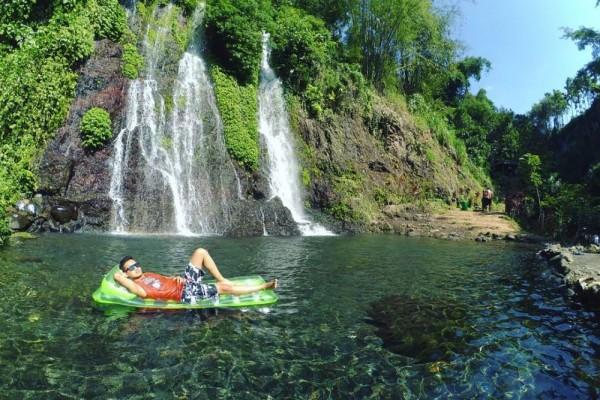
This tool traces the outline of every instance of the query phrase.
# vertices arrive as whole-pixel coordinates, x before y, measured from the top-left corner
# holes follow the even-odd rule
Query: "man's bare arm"
[[[114,274],[114,278],[117,282],[123,286],[131,292],[142,298],[148,297],[144,289],[131,280],[125,275],[119,271]]]

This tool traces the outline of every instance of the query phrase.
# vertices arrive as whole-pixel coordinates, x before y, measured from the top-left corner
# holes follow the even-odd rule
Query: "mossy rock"
[[[13,239],[26,240],[38,239],[40,237],[36,235],[29,232],[15,232],[11,234],[11,238]]]

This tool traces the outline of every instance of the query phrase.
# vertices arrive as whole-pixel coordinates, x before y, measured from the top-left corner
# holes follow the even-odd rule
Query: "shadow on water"
[[[383,341],[384,347],[394,353],[415,359],[419,362],[449,361],[458,356],[467,354],[470,347],[467,342],[473,337],[472,329],[466,321],[467,312],[465,306],[451,301],[426,301],[403,295],[391,295],[382,298],[370,304],[365,321],[376,327],[376,333]]]

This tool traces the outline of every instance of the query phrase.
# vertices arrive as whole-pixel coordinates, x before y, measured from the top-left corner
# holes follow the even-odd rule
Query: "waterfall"
[[[289,209],[294,220],[298,225],[303,235],[333,235],[332,233],[320,225],[312,222],[305,212],[303,204],[303,193],[300,181],[300,172],[294,145],[294,139],[289,124],[281,82],[276,76],[269,64],[270,51],[269,40],[269,34],[264,33],[259,92],[259,130],[266,149],[267,168],[269,179],[270,197],[278,196],[282,201],[283,205]]]
[[[147,28],[142,51],[147,66],[143,77],[132,82],[129,90],[125,125],[116,138],[114,145],[111,181],[109,195],[113,202],[111,229],[116,232],[151,232],[206,235],[223,233],[228,226],[231,215],[231,200],[241,197],[240,183],[225,146],[222,125],[205,64],[201,57],[197,34],[191,39],[191,44],[176,65],[168,57],[173,51],[173,44],[170,40],[170,29],[167,24],[159,23],[161,18],[168,18],[170,13],[178,12],[176,7],[169,5],[156,11],[152,22]],[[201,21],[203,9],[200,5],[190,22],[194,33]]]

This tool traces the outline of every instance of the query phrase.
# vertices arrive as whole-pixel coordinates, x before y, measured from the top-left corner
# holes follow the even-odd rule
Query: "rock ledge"
[[[571,294],[577,297],[588,307],[594,309],[600,309],[600,246],[594,245],[584,246],[580,245],[569,247],[563,247],[559,244],[550,244],[537,253],[538,257],[545,260],[561,274]]]

